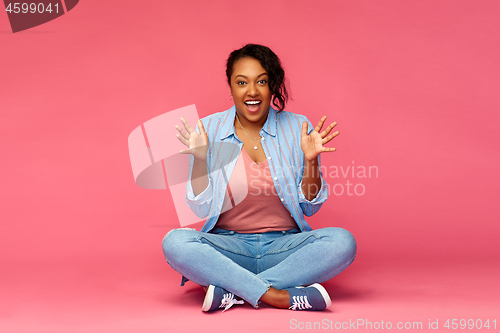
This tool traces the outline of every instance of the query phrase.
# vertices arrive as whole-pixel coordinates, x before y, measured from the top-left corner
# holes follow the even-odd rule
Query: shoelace
[[[292,299],[293,303],[291,307],[288,309],[297,310],[304,310],[312,307],[309,303],[307,297],[308,296],[293,296]]]
[[[234,294],[230,293],[226,294],[223,294],[223,298],[219,307],[220,308],[224,308],[223,312],[230,308],[235,304],[244,304],[244,301],[242,300],[237,300],[234,298]]]

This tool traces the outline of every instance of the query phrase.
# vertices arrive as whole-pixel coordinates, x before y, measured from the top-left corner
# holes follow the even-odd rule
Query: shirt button
[[[268,157],[268,159],[273,159],[270,157]]]
[[[282,197],[281,199],[282,203],[284,200]]]
[[[261,140],[265,140],[264,137],[261,137]]]
[[[277,180],[279,178],[275,177],[274,176],[274,180]]]

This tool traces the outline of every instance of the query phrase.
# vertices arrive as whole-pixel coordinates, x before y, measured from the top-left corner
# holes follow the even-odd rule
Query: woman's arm
[[[185,119],[181,118],[183,124],[185,129],[176,125],[175,127],[179,132],[176,137],[189,149],[181,150],[180,153],[185,154],[191,154],[190,158],[189,177],[186,187],[186,202],[191,209],[198,217],[203,218],[207,216],[211,208],[213,196],[210,185],[207,168],[208,136],[204,128],[202,121],[198,119],[197,128],[200,133],[192,129]]]
[[[307,200],[311,201],[316,197],[320,190],[322,185],[322,181],[320,175],[320,170],[318,158],[319,154],[323,152],[331,152],[337,149],[323,146],[340,133],[338,131],[330,134],[331,130],[338,124],[335,122],[329,125],[324,131],[320,132],[327,117],[325,116],[320,119],[318,124],[312,132],[307,135],[307,130],[308,126],[307,122],[303,122],[302,126],[301,143],[301,147],[304,154],[304,169],[301,188],[304,195]]]
[[[193,191],[195,197],[206,189],[209,183],[207,172],[207,166],[206,157],[205,160],[196,159],[195,157],[193,164],[191,179],[191,184]]]
[[[200,133],[194,130],[185,119],[181,118],[180,119],[186,129],[182,129],[178,124],[174,127],[180,132],[175,136],[189,149],[181,150],[180,153],[185,154],[191,154],[194,159],[191,177],[191,182],[194,196],[196,196],[205,190],[209,184],[207,172],[208,135],[205,131],[202,121],[198,119],[197,127],[200,131]]]
[[[301,188],[303,193],[307,200],[312,201],[316,196],[320,190],[321,186],[321,180],[319,170],[319,165],[317,157],[313,160],[309,161],[310,160],[305,160],[304,171],[303,175]]]

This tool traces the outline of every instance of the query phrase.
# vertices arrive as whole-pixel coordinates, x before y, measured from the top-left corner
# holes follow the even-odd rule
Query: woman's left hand
[[[325,116],[320,119],[320,120],[314,130],[309,134],[307,134],[307,130],[308,126],[307,122],[303,122],[302,126],[301,143],[301,148],[304,154],[306,160],[311,161],[315,159],[320,153],[325,152],[331,152],[336,150],[335,148],[325,147],[324,145],[332,140],[336,136],[339,134],[339,130],[331,134],[330,133],[337,124],[336,122],[331,123],[325,130],[320,133],[322,127],[327,117]]]

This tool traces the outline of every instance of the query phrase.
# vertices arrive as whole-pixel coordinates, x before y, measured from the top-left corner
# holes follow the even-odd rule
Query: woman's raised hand
[[[331,134],[330,133],[337,124],[336,122],[331,123],[325,130],[320,133],[322,127],[327,117],[325,116],[320,119],[318,124],[312,132],[308,136],[307,131],[308,126],[307,122],[303,122],[302,126],[301,141],[301,148],[304,153],[305,159],[311,161],[315,159],[320,153],[325,152],[331,152],[337,150],[334,148],[325,147],[324,145],[332,140],[336,136],[340,133],[338,131]]]
[[[186,120],[182,118],[179,118],[183,124],[185,129],[184,129],[177,125],[174,126],[179,132],[181,134],[176,134],[176,137],[189,149],[181,150],[180,153],[185,154],[192,154],[195,159],[201,161],[206,160],[208,147],[208,136],[200,119],[197,123],[200,133],[198,133],[194,130],[192,128]]]

